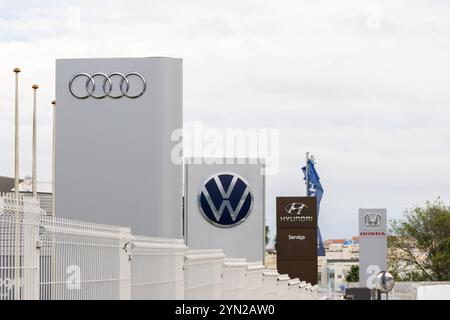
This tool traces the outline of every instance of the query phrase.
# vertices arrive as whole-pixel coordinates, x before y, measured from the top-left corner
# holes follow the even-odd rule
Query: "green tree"
[[[390,253],[395,252],[400,253],[400,259],[408,261],[414,265],[416,270],[409,275],[415,279],[438,281],[446,281],[450,280],[450,206],[446,206],[439,198],[433,202],[428,202],[423,206],[418,206],[405,211],[403,219],[395,219],[390,222],[390,230],[389,245]]]
[[[345,280],[348,282],[359,282],[359,265],[352,265],[350,270],[346,275]]]
[[[269,237],[270,232],[270,228],[267,224],[265,227],[265,246],[267,246],[269,244],[270,240],[270,235]]]

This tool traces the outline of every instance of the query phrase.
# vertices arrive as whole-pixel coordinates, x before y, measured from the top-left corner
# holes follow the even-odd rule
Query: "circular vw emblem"
[[[253,194],[247,181],[235,173],[225,172],[213,175],[205,181],[200,191],[199,198],[199,207],[200,211],[207,221],[217,226],[226,228],[235,226],[245,221],[252,209],[254,199]]]
[[[119,72],[115,72],[108,74],[98,72],[91,75],[84,73],[79,73],[72,77],[69,83],[69,90],[72,95],[73,96],[78,99],[85,99],[89,97],[100,99],[107,97],[114,99],[125,97],[132,99],[138,98],[145,93],[147,86],[146,79],[140,74],[136,72],[132,72],[125,74]],[[82,89],[75,92],[74,87],[74,83],[79,84],[80,81]],[[136,88],[132,88],[130,78],[136,78],[140,84],[133,80],[133,85],[136,85]]]

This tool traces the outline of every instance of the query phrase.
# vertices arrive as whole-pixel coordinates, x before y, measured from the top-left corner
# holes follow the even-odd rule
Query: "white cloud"
[[[13,67],[20,66],[23,70],[21,77],[22,144],[21,173],[31,172],[31,84],[39,82],[40,130],[39,172],[43,180],[50,180],[51,102],[54,96],[54,58],[83,57],[151,56],[167,55],[184,58],[185,121],[200,120],[213,127],[268,127],[281,128],[280,174],[267,179],[268,220],[274,224],[274,199],[275,195],[303,193],[299,167],[307,150],[316,154],[325,190],[321,216],[323,237],[351,236],[357,233],[355,219],[358,206],[387,206],[390,214],[397,217],[405,207],[440,195],[445,200],[450,199],[450,147],[448,78],[450,47],[450,5],[445,1],[302,1],[263,2],[254,0],[237,2],[211,1],[74,1],[67,3],[48,1],[0,1],[0,146],[0,174],[11,175],[13,171]]]

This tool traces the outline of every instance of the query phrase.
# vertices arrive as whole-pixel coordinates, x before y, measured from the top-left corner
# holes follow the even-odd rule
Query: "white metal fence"
[[[0,195],[0,299],[5,300],[34,299],[39,290],[39,254],[36,250],[36,243],[39,238],[39,224],[41,213],[37,200],[31,198],[23,197],[16,198],[12,195]]]
[[[296,280],[292,281],[285,275],[281,276],[274,270],[266,270],[262,264],[257,262],[248,262],[244,259],[227,259],[221,250],[188,250],[182,239],[167,239],[133,236],[129,228],[77,221],[49,216],[39,207],[39,200],[28,196],[20,196],[16,198],[14,194],[0,195],[0,300],[43,299],[59,300],[68,299],[270,299],[294,299],[311,297],[309,288]]]
[[[41,219],[40,250],[40,299],[120,299],[125,299],[130,297],[123,288],[128,288],[130,281],[130,274],[125,245],[130,237],[130,228],[125,228],[89,223],[60,218],[54,218],[44,215]]]

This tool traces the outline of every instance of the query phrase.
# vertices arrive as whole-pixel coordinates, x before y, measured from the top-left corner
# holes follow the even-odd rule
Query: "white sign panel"
[[[171,58],[117,58],[111,59],[57,59],[56,69],[56,215],[86,221],[116,225],[131,226],[134,234],[164,237],[182,237],[182,164],[173,164],[171,157],[172,148],[179,142],[170,140],[172,132],[182,127],[182,60]]]
[[[382,271],[387,271],[387,216],[386,209],[359,209],[359,263],[360,267],[359,282],[359,287],[375,288],[374,281],[377,274]]]
[[[215,164],[213,159],[188,159],[185,168],[185,238],[189,249],[222,249],[228,257],[237,258],[245,258],[249,261],[264,261],[265,233],[265,219],[264,205],[265,197],[264,184],[265,178],[262,174],[262,165],[260,161],[252,161],[240,159],[237,164],[237,159],[220,159]]]

